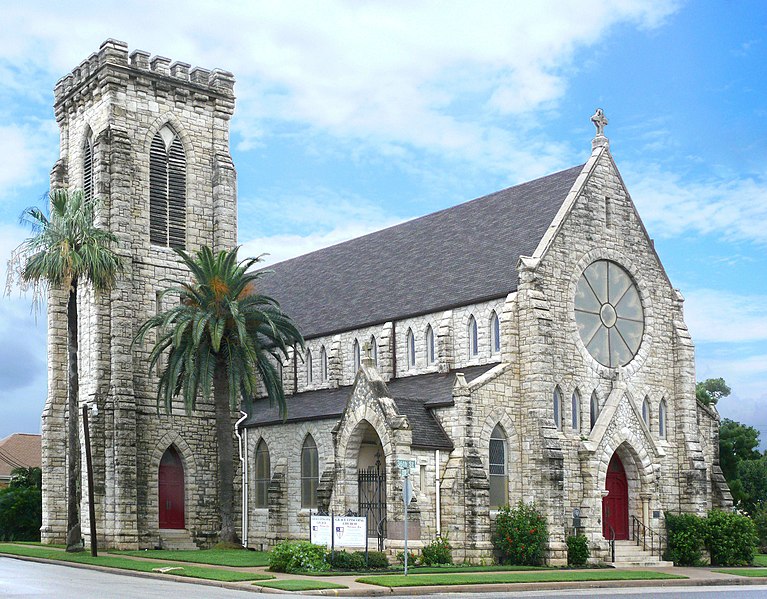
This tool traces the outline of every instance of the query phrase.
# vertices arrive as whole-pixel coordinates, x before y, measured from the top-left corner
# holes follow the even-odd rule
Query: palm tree
[[[163,293],[180,294],[180,304],[147,320],[139,329],[135,341],[141,342],[150,330],[158,329],[157,340],[150,355],[150,369],[156,366],[165,351],[169,350],[159,382],[158,399],[170,414],[173,398],[182,395],[187,413],[194,409],[200,395],[206,401],[213,390],[219,479],[218,496],[221,522],[220,541],[236,543],[233,510],[233,456],[232,411],[242,401],[249,402],[264,391],[271,401],[278,405],[282,414],[287,412],[279,364],[288,357],[288,347],[303,346],[303,338],[292,321],[274,299],[257,293],[257,282],[268,271],[249,271],[261,258],[237,259],[238,248],[214,254],[210,248],[204,246],[194,256],[175,250],[192,273],[192,283],[173,281],[174,286]]]
[[[31,227],[33,235],[21,243],[14,251],[9,262],[7,289],[12,288],[16,276],[22,288],[33,288],[35,303],[49,287],[68,291],[67,315],[68,403],[67,434],[68,438],[67,507],[67,551],[74,551],[81,548],[79,517],[78,484],[80,465],[78,403],[79,387],[78,354],[78,318],[77,291],[81,282],[90,283],[96,291],[106,291],[113,287],[120,269],[120,257],[109,247],[118,241],[112,233],[98,227],[95,222],[100,201],[94,198],[89,198],[82,192],[57,189],[50,192],[49,216],[39,207],[29,207],[22,213],[21,222]]]

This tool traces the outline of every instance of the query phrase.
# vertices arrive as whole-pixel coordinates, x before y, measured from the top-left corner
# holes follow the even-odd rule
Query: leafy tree
[[[289,317],[284,314],[274,299],[257,293],[257,282],[267,271],[249,271],[261,258],[253,258],[237,261],[238,248],[214,254],[210,248],[204,246],[193,257],[180,250],[175,250],[192,273],[192,282],[174,281],[175,286],[163,292],[180,294],[180,304],[151,318],[140,327],[135,342],[141,342],[150,330],[157,329],[157,340],[150,355],[151,367],[156,365],[166,350],[168,354],[158,387],[158,402],[163,401],[166,411],[171,412],[172,398],[181,395],[188,413],[194,409],[200,394],[205,401],[210,397],[212,388],[215,409],[218,471],[219,475],[218,498],[221,523],[220,541],[233,543],[236,539],[233,514],[233,454],[232,411],[240,400],[248,402],[263,388],[272,403],[277,403],[283,416],[287,411],[278,362],[288,357],[288,347],[297,345],[303,347],[303,338]]]
[[[725,477],[732,489],[733,483],[738,478],[738,465],[741,461],[759,459],[761,454],[757,450],[759,443],[759,432],[754,428],[726,418],[721,421],[719,442],[720,452],[720,464]]]
[[[716,405],[720,399],[731,395],[731,388],[728,386],[723,378],[717,378],[715,379],[708,379],[702,382],[696,383],[696,398],[705,405]]]
[[[68,292],[67,315],[68,388],[67,449],[69,454],[67,480],[67,551],[74,551],[81,548],[78,484],[80,465],[78,402],[79,388],[78,351],[78,317],[77,294],[80,283],[90,283],[96,291],[109,290],[114,284],[120,269],[120,257],[109,247],[118,241],[112,233],[98,227],[95,222],[99,204],[99,200],[89,198],[81,191],[58,189],[50,192],[49,214],[37,207],[29,207],[22,213],[21,222],[31,227],[33,235],[25,240],[14,250],[9,263],[7,289],[13,287],[15,276],[23,289],[32,287],[36,303],[50,287]]]
[[[14,469],[11,474],[11,478],[9,486],[15,488],[35,488],[42,489],[42,472],[40,467],[20,467]]]
[[[767,506],[767,457],[763,456],[759,459],[753,460],[743,460],[738,463],[737,470],[737,477],[739,497],[737,497],[741,507],[751,514]]]

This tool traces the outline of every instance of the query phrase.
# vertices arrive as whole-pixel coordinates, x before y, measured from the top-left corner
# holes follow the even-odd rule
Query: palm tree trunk
[[[80,520],[80,493],[79,489],[80,467],[80,453],[78,408],[79,386],[78,361],[78,321],[77,298],[77,279],[73,279],[70,286],[67,310],[67,341],[68,363],[68,469],[67,492],[67,551],[82,551]]]
[[[229,384],[225,360],[221,356],[217,358],[213,384],[216,421],[216,433],[219,482],[218,487],[218,498],[221,523],[220,542],[229,543],[237,543],[237,538],[235,530],[233,508],[234,495],[233,484],[234,475],[233,456],[233,436],[231,410],[229,399]]]

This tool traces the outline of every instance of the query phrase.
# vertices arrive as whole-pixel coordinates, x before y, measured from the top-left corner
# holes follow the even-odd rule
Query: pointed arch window
[[[431,325],[427,325],[425,336],[425,343],[427,355],[427,362],[429,365],[434,364],[436,356],[435,355],[435,348],[434,333]]]
[[[593,429],[598,419],[599,413],[599,400],[595,390],[591,395],[590,406],[590,430],[594,430]]]
[[[665,399],[662,399],[659,405],[658,414],[658,427],[659,437],[664,440],[667,436],[667,405]]]
[[[152,244],[181,249],[185,249],[186,205],[186,159],[181,141],[175,131],[166,125],[160,129],[153,139],[150,148],[150,240]]]
[[[500,320],[496,312],[493,310],[491,317],[490,324],[492,345],[491,346],[493,355],[500,352],[501,346]]]
[[[642,418],[645,424],[650,428],[650,414],[649,397],[646,396],[642,404]]]
[[[307,349],[306,356],[306,380],[307,384],[312,384],[313,380],[313,368],[312,353],[310,349]]]
[[[301,452],[301,508],[317,508],[317,489],[319,481],[319,463],[317,446],[312,436],[308,434],[304,441]]]
[[[327,354],[324,346],[322,346],[320,352],[320,367],[321,381],[324,382],[328,380],[328,367]]]
[[[353,345],[353,351],[352,349],[353,357],[354,372],[356,376],[356,373],[360,369],[361,362],[360,347],[359,343],[357,339],[355,339]]]
[[[580,395],[577,389],[572,393],[571,404],[571,428],[575,431],[580,430]]]
[[[370,340],[371,348],[371,355],[374,363],[377,367],[377,344],[375,336],[373,335]]]
[[[83,147],[82,151],[83,155],[83,181],[82,188],[86,200],[93,199],[95,192],[94,154],[93,132],[89,129],[84,139]]]
[[[490,485],[489,496],[491,508],[496,509],[508,504],[507,438],[503,429],[500,424],[495,426],[490,437],[489,450],[489,481]]]
[[[473,357],[477,356],[479,351],[478,344],[478,329],[477,322],[473,315],[469,317],[468,327],[469,349],[469,357]]]
[[[415,339],[413,334],[412,329],[409,328],[407,332],[406,338],[407,352],[407,364],[409,369],[415,368],[416,362],[416,354]]]
[[[268,508],[268,490],[271,476],[270,471],[270,459],[268,447],[264,439],[261,439],[257,445],[255,457],[255,508]]]
[[[557,430],[562,430],[563,426],[563,409],[562,394],[560,388],[557,386],[554,391],[553,398],[553,410],[554,420]]]

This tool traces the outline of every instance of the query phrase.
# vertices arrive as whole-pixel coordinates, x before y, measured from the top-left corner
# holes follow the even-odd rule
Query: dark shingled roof
[[[277,299],[285,312],[292,317],[306,339],[503,296],[518,288],[516,266],[520,255],[532,254],[583,167],[577,166],[355,239],[268,267],[275,272],[261,279],[262,292]]]
[[[394,379],[387,384],[390,395],[394,399],[400,413],[407,416],[412,430],[412,443],[414,447],[441,449],[452,449],[453,445],[442,428],[431,413],[431,408],[452,404],[452,390],[456,372],[462,372],[469,383],[498,364],[488,364],[460,369],[445,374],[434,373]],[[287,422],[341,418],[352,390],[352,386],[345,386],[335,389],[324,389],[300,393],[288,397],[288,415]],[[252,413],[242,425],[247,427],[268,426],[282,423],[277,407],[270,407],[267,398],[256,400]]]

